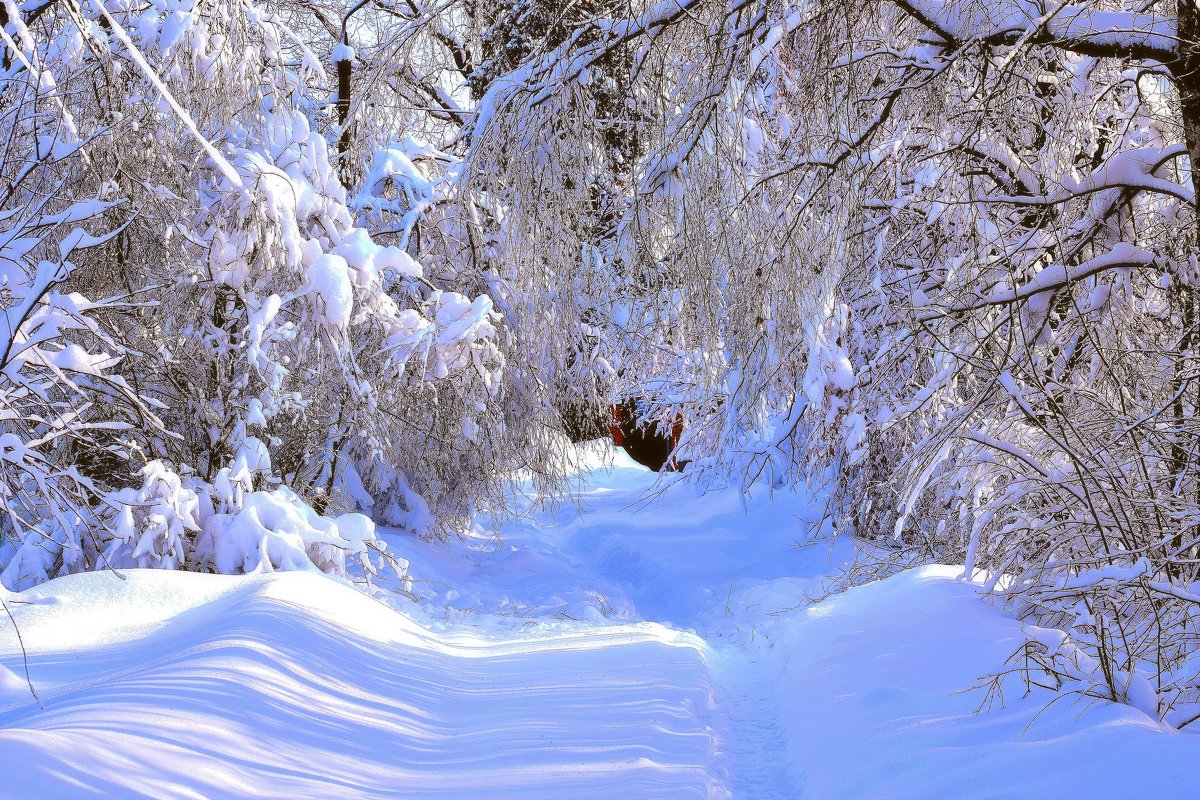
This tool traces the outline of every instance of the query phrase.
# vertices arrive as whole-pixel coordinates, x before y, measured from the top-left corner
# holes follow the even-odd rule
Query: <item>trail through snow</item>
[[[778,714],[778,689],[764,676],[764,657],[751,646],[757,629],[774,614],[807,605],[811,596],[820,596],[828,576],[854,555],[850,544],[801,547],[821,512],[809,497],[788,492],[747,499],[729,488],[703,493],[669,475],[662,481],[619,451],[591,451],[574,503],[513,523],[483,527],[476,547],[468,557],[457,543],[412,553],[412,573],[449,576],[445,591],[432,590],[426,602],[431,607],[459,608],[471,617],[511,614],[526,626],[546,624],[545,620],[578,620],[595,627],[627,620],[647,620],[698,635],[709,680],[713,681],[720,732],[721,795],[760,800],[800,797],[786,766],[786,732]]]
[[[621,456],[592,448],[580,477],[578,501],[501,525],[484,520],[464,541],[422,543],[392,534],[391,547],[410,559],[417,603],[394,595],[381,602],[319,575],[293,573],[239,578],[147,571],[70,576],[39,587],[31,604],[12,605],[45,709],[32,702],[12,626],[0,633],[0,798],[154,797],[221,798],[602,798],[616,800],[663,798],[1062,798],[1120,798],[1155,793],[1196,796],[1200,736],[1176,733],[1125,706],[1028,696],[1009,685],[1003,708],[976,715],[985,694],[970,688],[1003,665],[1022,640],[1019,623],[987,604],[950,567],[915,570],[817,602],[826,577],[854,553],[849,543],[801,550],[793,546],[818,516],[803,496],[718,490],[703,494],[670,478],[662,482]]]

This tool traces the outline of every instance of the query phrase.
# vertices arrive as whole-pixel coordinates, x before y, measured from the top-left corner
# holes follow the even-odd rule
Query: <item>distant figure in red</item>
[[[684,425],[682,416],[677,414],[669,432],[663,433],[658,425],[642,421],[639,417],[636,401],[628,400],[611,406],[609,426],[609,432],[614,444],[621,447],[637,462],[655,471],[680,471],[686,462],[678,462],[673,454],[679,443]]]

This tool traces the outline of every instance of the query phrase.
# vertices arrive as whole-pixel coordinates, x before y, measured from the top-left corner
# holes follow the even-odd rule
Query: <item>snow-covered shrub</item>
[[[11,538],[0,552],[5,567],[0,580],[6,587],[19,591],[58,575],[94,569],[162,568],[234,574],[262,573],[283,570],[318,570],[337,577],[369,580],[378,575],[380,563],[387,563],[403,575],[406,563],[385,553],[386,546],[376,538],[374,522],[363,514],[348,513],[333,517],[321,515],[286,487],[254,492],[251,472],[243,467],[237,475],[223,469],[211,486],[179,475],[156,459],[141,470],[143,485],[108,492],[96,506],[69,520],[70,528],[53,519],[30,528],[23,536]]]
[[[200,529],[198,496],[184,482],[182,478],[158,459],[148,463],[140,472],[143,482],[142,487],[121,489],[107,495],[103,502],[111,511],[105,517],[102,534],[96,533],[100,550],[98,565],[115,568],[154,568],[173,569],[188,565],[192,539]]]
[[[342,188],[330,169],[323,140],[307,128],[302,117],[294,114],[269,136],[277,149],[249,157],[239,169],[241,187],[219,179],[195,226],[193,240],[209,242],[199,275],[215,276],[215,284],[197,280],[187,297],[194,313],[168,323],[176,352],[191,357],[172,366],[190,392],[180,400],[205,424],[189,435],[182,420],[178,422],[190,449],[180,455],[207,476],[221,469],[250,436],[264,443],[275,478],[325,508],[343,490],[346,467],[355,465],[361,484],[383,509],[391,496],[417,484],[444,510],[471,493],[480,469],[447,469],[450,480],[437,487],[420,473],[434,469],[427,434],[440,435],[441,446],[455,455],[473,452],[472,417],[485,409],[497,392],[503,363],[495,342],[495,318],[489,297],[425,289],[423,268],[398,247],[379,245],[351,220]]]
[[[283,486],[269,491],[244,491],[241,480],[223,472],[201,504],[201,530],[196,538],[193,568],[206,569],[225,574],[244,574],[291,570],[317,569],[332,575],[346,577],[348,561],[362,568],[363,574],[374,575],[376,568],[371,560],[372,552],[382,552],[383,544],[376,540],[374,522],[360,513],[347,513],[335,518],[319,514],[293,492]]]

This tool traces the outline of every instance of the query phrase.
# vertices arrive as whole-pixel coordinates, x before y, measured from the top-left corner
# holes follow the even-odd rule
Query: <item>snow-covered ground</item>
[[[654,485],[654,476],[618,456],[616,468],[584,470],[577,506],[560,507],[496,529],[487,522],[465,542],[427,543],[392,537],[392,547],[410,559],[417,603],[398,596],[383,603],[325,577],[295,573],[241,578],[145,571],[80,575],[50,582],[31,594],[37,603],[11,604],[44,710],[31,697],[14,628],[0,618],[0,796],[8,798],[144,797],[233,798],[689,798],[1111,798],[1197,795],[1200,735],[1170,732],[1132,708],[1023,694],[1016,681],[1006,686],[1004,706],[976,715],[986,695],[970,688],[1002,666],[1021,641],[1019,624],[982,601],[949,567],[915,570],[814,603],[826,576],[853,554],[850,546],[795,549],[816,511],[796,495],[742,497],[728,489],[700,495],[687,484]]]

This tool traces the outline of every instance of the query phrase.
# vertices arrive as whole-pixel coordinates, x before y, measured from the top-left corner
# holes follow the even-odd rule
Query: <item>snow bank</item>
[[[15,634],[0,624],[0,798],[112,797],[337,798],[708,798],[854,800],[925,798],[1056,800],[1063,798],[1192,797],[1200,736],[1168,730],[1133,708],[1037,690],[1026,698],[1020,678],[1004,684],[1004,704],[976,714],[989,697],[971,688],[998,671],[1026,639],[1020,623],[983,601],[956,566],[917,569],[816,602],[828,577],[854,552],[846,540],[827,548],[793,548],[820,515],[810,497],[724,489],[702,494],[676,476],[657,476],[596,443],[581,449],[578,503],[547,510],[528,497],[525,519],[501,525],[486,518],[460,542],[424,542],[383,530],[410,561],[416,603],[394,598],[395,610],[313,570],[231,577],[163,571],[79,574],[41,585],[13,604],[45,712],[30,697]]]
[[[709,723],[711,696],[700,640],[651,624],[545,637],[483,638],[465,632],[441,637],[351,588],[312,572],[236,577],[135,569],[122,580],[112,573],[86,573],[59,579],[29,592],[34,599],[53,594],[56,603],[12,606],[30,654],[31,673],[47,709],[40,711],[24,686],[22,659],[10,626],[0,636],[0,677],[0,710],[0,797],[17,800],[96,797],[311,798],[706,798],[726,796],[714,759],[715,738]]]
[[[1026,698],[1019,678],[1004,684],[1003,705],[998,698],[989,711],[985,691],[967,691],[985,676],[1004,669],[1006,661],[1025,639],[1018,622],[983,602],[972,585],[956,580],[962,568],[932,567],[908,571],[884,581],[856,588],[805,610],[784,614],[760,630],[771,638],[760,649],[786,731],[786,755],[794,782],[813,798],[1020,798],[1192,796],[1196,788],[1195,764],[1200,756],[1200,736],[1172,732],[1130,706],[1083,700],[1038,689]]]

